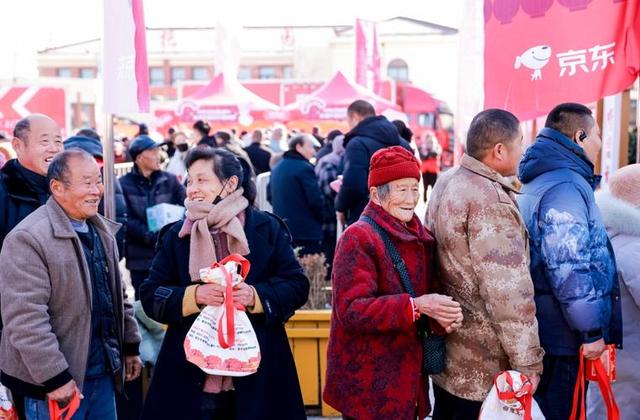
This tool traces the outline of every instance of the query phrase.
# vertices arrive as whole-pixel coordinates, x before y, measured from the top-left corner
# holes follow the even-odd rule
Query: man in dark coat
[[[248,155],[253,166],[256,175],[270,171],[270,167],[269,163],[272,155],[268,149],[262,145],[263,134],[261,130],[257,129],[252,134],[252,143],[244,149]]]
[[[126,238],[126,257],[127,267],[131,273],[131,280],[138,300],[139,286],[148,275],[148,271],[155,252],[155,246],[158,232],[149,231],[146,209],[161,203],[173,204],[183,206],[185,197],[185,190],[175,175],[160,170],[160,161],[159,144],[147,136],[139,136],[131,145],[129,150],[135,163],[132,171],[120,178],[128,211]]]
[[[247,313],[258,339],[262,359],[257,372],[249,376],[232,378],[237,400],[235,420],[272,419],[304,420],[304,409],[295,367],[284,326],[286,322],[308,298],[309,283],[291,249],[291,239],[284,224],[275,216],[259,211],[250,206],[245,211],[244,230],[251,253],[246,257],[252,265],[245,282],[255,288],[262,304],[264,313]],[[169,325],[158,359],[151,387],[146,398],[143,419],[199,419],[203,387],[207,374],[185,358],[184,345],[185,338],[198,313],[183,316],[183,312],[186,288],[195,284],[189,276],[190,236],[178,237],[183,223],[179,222],[162,230],[167,232],[161,235],[149,278],[141,288],[142,304],[149,316],[159,322]],[[265,412],[274,415],[265,417]]]
[[[55,155],[63,150],[63,146],[60,129],[57,123],[47,116],[38,114],[34,114],[19,121],[14,128],[14,137],[12,141],[12,145],[17,154],[17,159],[9,160],[0,171],[0,250],[5,237],[19,222],[46,202],[50,194],[46,175],[49,164]]]
[[[46,202],[50,195],[47,176],[48,166],[55,156],[63,150],[63,144],[59,125],[48,116],[40,114],[33,114],[19,121],[14,128],[12,146],[17,154],[17,158],[7,161],[0,171],[0,251],[9,232],[25,218]],[[14,402],[19,414],[23,413],[24,404],[21,395],[14,395]],[[0,332],[3,327],[0,320]]]
[[[367,187],[367,179],[369,172],[369,165],[371,157],[378,149],[394,146],[401,146],[408,150],[412,151],[408,142],[400,137],[395,126],[383,116],[375,116],[375,110],[371,104],[362,100],[357,100],[350,105],[347,111],[347,121],[351,131],[346,134],[344,142],[345,151],[343,180],[341,188],[337,196],[335,206],[339,222],[343,224],[351,224],[357,221],[368,202],[369,198]]]
[[[113,178],[116,213],[116,222],[120,223],[123,227],[116,233],[116,237],[120,259],[124,257],[125,231],[127,220],[127,208],[122,188],[118,178]],[[64,149],[79,148],[92,155],[102,170],[103,162],[103,153],[102,144],[99,138],[90,137],[78,134],[65,140],[64,145]],[[99,213],[104,215],[104,200],[100,200]]]
[[[302,134],[293,137],[289,144],[289,150],[285,152],[283,158],[272,171],[270,181],[268,194],[270,195],[274,213],[284,219],[292,234],[294,247],[301,247],[300,255],[321,253],[323,233],[322,229],[324,197],[318,185],[318,181],[313,166],[309,161],[315,154],[313,137],[307,134]]]

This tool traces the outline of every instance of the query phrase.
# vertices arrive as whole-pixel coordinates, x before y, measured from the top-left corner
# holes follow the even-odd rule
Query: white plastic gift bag
[[[17,412],[15,407],[14,407],[10,391],[4,386],[0,383],[0,420],[18,420]]]
[[[532,396],[532,385],[526,376],[516,371],[509,370],[498,373],[494,379],[494,384],[483,404],[480,411],[479,420],[544,420],[545,418],[536,402]]]
[[[237,254],[233,254],[218,263],[214,263],[210,268],[202,269],[200,273],[201,280],[206,283],[218,283],[226,288],[224,304],[216,307],[210,306],[205,307],[194,322],[185,338],[184,347],[187,360],[201,368],[205,372],[212,375],[229,376],[237,377],[250,375],[257,371],[261,357],[259,345],[255,332],[243,308],[235,307],[232,299],[233,287],[245,279],[250,267],[249,261]]]

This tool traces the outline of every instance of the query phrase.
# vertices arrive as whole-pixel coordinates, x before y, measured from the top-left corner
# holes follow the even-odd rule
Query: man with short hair
[[[19,121],[14,128],[12,146],[17,155],[16,159],[9,160],[0,171],[0,250],[7,234],[23,219],[47,201],[50,194],[46,176],[48,167],[52,159],[63,150],[63,145],[60,128],[56,122],[48,116],[40,114],[33,114]]]
[[[375,115],[375,110],[371,104],[363,100],[356,100],[347,109],[347,120],[350,130],[345,136],[344,143],[345,148],[343,181],[335,203],[338,220],[342,223],[352,224],[357,221],[369,200],[369,192],[367,188],[367,181],[371,156],[379,149],[399,145],[412,152],[410,145],[403,139],[401,139],[395,126],[384,117]]]
[[[78,134],[67,139],[63,142],[64,149],[79,148],[90,154],[96,161],[102,171],[103,163],[103,148],[99,136],[94,132],[98,138],[92,136],[89,129],[82,129]],[[122,188],[118,179],[114,177],[113,179],[115,208],[115,221],[124,226],[117,232],[116,237],[120,258],[124,258],[125,232],[125,228],[127,221],[127,209]],[[100,201],[99,213],[104,215],[104,201]]]
[[[184,206],[185,195],[184,187],[173,174],[160,170],[160,145],[148,136],[144,135],[136,138],[128,148],[134,163],[133,171],[120,178],[128,210],[128,215],[126,235],[126,259],[127,267],[130,271],[132,284],[135,290],[135,296],[138,301],[139,287],[148,275],[151,262],[155,254],[155,248],[158,232],[149,230],[146,209],[162,203]]]
[[[315,140],[310,134],[300,134],[293,137],[289,143],[289,150],[285,152],[283,158],[272,170],[268,190],[274,213],[283,219],[287,225],[292,235],[294,247],[301,247],[300,255],[314,254],[322,252],[323,195],[319,187],[313,165],[309,161],[315,154],[314,144]]]
[[[532,383],[534,392],[542,370],[543,351],[539,343],[533,285],[529,271],[529,253],[526,230],[515,200],[516,189],[508,178],[515,175],[522,152],[522,133],[517,118],[509,112],[498,109],[489,109],[475,116],[468,131],[467,152],[463,157],[460,166],[451,170],[436,182],[427,211],[427,224],[436,237],[441,280],[445,293],[461,304],[464,320],[460,328],[447,336],[446,367],[442,374],[433,376],[435,401],[433,420],[478,418],[481,405],[492,387],[494,376],[502,370],[513,369],[527,376]]]
[[[262,130],[257,129],[252,132],[252,143],[244,149],[249,157],[253,166],[256,175],[270,171],[269,163],[272,155],[268,149],[262,145],[262,141],[263,137]]]
[[[125,300],[118,264],[118,256],[114,235],[119,226],[98,214],[98,206],[103,194],[102,176],[95,160],[83,150],[73,149],[57,155],[48,167],[52,196],[45,204],[22,221],[7,237],[0,253],[0,293],[4,326],[0,347],[1,381],[15,393],[25,397],[25,412],[27,420],[49,418],[48,400],[55,401],[61,406],[68,404],[74,394],[85,396],[75,417],[91,419],[116,419],[115,390],[121,390],[125,379],[132,380],[139,376],[142,366],[138,353],[139,337],[131,306]]]
[[[564,103],[554,108],[550,113],[534,144],[528,149],[520,165],[519,176],[523,184],[522,195],[518,200],[530,235],[531,253],[531,272],[535,288],[535,296],[542,345],[545,349],[544,372],[536,398],[544,415],[550,419],[567,419],[571,413],[573,388],[577,379],[581,348],[586,359],[597,359],[604,353],[606,344],[622,345],[622,325],[619,288],[615,260],[609,239],[594,197],[594,191],[601,178],[594,174],[594,165],[601,148],[600,132],[589,108],[576,103]]]

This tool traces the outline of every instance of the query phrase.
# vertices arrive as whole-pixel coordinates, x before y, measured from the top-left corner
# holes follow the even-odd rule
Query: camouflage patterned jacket
[[[464,321],[460,329],[447,337],[446,371],[433,377],[434,382],[450,393],[464,399],[480,401],[486,398],[496,372],[507,369],[515,369],[527,375],[542,372],[543,351],[539,344],[538,327],[535,315],[534,291],[529,271],[529,251],[527,233],[515,202],[514,188],[507,179],[477,160],[465,154],[460,167],[452,169],[438,180],[430,200],[426,222],[436,237],[444,291],[462,305]]]

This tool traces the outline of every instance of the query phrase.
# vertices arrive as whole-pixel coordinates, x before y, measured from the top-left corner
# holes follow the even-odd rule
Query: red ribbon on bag
[[[531,420],[532,400],[532,385],[526,376],[521,374],[522,382],[522,386],[518,391],[514,391],[513,379],[508,371],[498,373],[494,378],[494,385],[495,385],[498,397],[501,401],[508,400],[516,400],[521,404],[524,409],[524,416],[523,420]],[[503,373],[505,373],[506,380],[512,391],[501,391],[496,380]]]
[[[64,408],[60,408],[58,402],[54,400],[49,400],[49,410],[50,420],[62,420],[71,419],[72,417],[79,408],[80,404],[80,398],[78,392],[74,392],[72,399],[69,402]]]
[[[238,263],[241,269],[240,274],[244,280],[250,269],[250,262],[245,258],[238,254],[232,254],[218,262],[212,264],[211,268],[219,268],[223,273],[225,277],[225,284],[224,309],[219,319],[217,328],[218,332],[218,340],[220,345],[224,350],[235,345],[235,320],[234,315],[235,309],[242,310],[246,309],[241,305],[234,305],[233,300],[233,275],[226,269],[225,264],[231,261]],[[223,319],[226,315],[226,323],[227,339],[225,339],[223,331]]]
[[[572,410],[570,420],[586,420],[586,407],[585,402],[586,384],[587,378],[585,372],[596,372],[595,377],[607,408],[608,420],[620,420],[620,412],[611,387],[611,381],[600,359],[592,360],[585,360],[583,356],[583,350],[581,346],[579,355],[580,359],[577,379],[574,390]],[[580,416],[577,415],[578,405],[580,403]],[[614,351],[611,347],[609,351]]]

